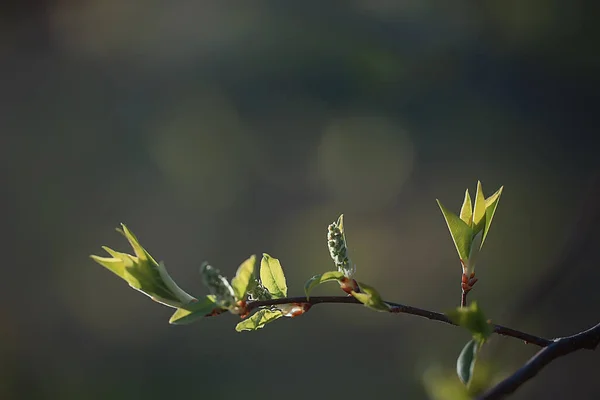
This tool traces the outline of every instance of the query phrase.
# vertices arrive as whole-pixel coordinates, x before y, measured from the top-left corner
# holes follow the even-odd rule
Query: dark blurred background
[[[494,321],[549,338],[575,333],[599,322],[600,237],[598,232],[600,196],[598,151],[599,27],[594,2],[522,0],[467,1],[377,0],[280,2],[59,0],[3,3],[0,16],[0,185],[2,268],[0,283],[0,399],[114,399],[233,398],[266,399],[429,398],[424,378],[432,368],[454,379],[455,360],[470,335],[465,331],[407,315],[391,316],[352,306],[318,306],[301,318],[280,320],[258,332],[235,333],[235,318],[227,315],[181,327],[167,324],[172,311],[134,291],[87,256],[102,253],[101,244],[129,252],[128,243],[113,230],[121,222],[127,223],[154,257],[165,262],[175,280],[190,293],[204,295],[197,269],[207,259],[230,277],[247,255],[268,252],[282,261],[291,295],[300,295],[306,278],[332,268],[325,242],[326,227],[343,211],[351,254],[358,267],[358,278],[377,287],[386,299],[444,312],[460,304],[460,264],[435,198],[458,213],[464,192],[481,180],[488,195],[504,184],[505,190],[477,269],[480,281],[470,295]],[[555,362],[515,394],[514,399],[600,398],[599,354],[583,351]],[[481,356],[500,377],[513,371],[537,350],[513,339],[494,337]],[[339,294],[335,286],[323,285],[315,293]]]

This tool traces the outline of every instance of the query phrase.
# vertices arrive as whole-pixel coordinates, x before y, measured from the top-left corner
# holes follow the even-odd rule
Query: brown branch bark
[[[530,379],[537,375],[538,372],[551,362],[558,358],[579,350],[584,349],[594,350],[600,342],[600,323],[595,326],[587,330],[571,336],[553,340],[551,344],[541,350],[524,365],[512,375],[496,385],[477,399],[480,400],[495,400],[504,398],[512,393]]]
[[[298,304],[309,304],[312,306],[317,304],[332,303],[355,304],[363,304],[351,296],[315,296],[308,299],[305,297],[292,297],[248,302],[246,311],[250,312],[260,307],[267,307],[276,305],[297,303]],[[397,303],[385,302],[392,307],[390,313],[399,313],[415,315],[432,320],[455,325],[445,314]],[[553,341],[500,325],[492,324],[494,328],[494,333],[522,340],[526,343],[534,344],[541,347],[545,347],[551,345]]]

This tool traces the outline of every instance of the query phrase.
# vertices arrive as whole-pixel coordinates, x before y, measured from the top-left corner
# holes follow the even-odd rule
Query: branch
[[[469,293],[463,290],[462,292],[461,301],[461,307],[466,307],[467,305],[467,294]]]
[[[501,399],[512,393],[527,381],[535,376],[538,372],[555,359],[579,350],[584,349],[594,350],[600,342],[600,323],[595,326],[585,331],[579,333],[572,336],[556,339],[548,346],[541,350],[534,356],[523,366],[512,375],[501,382],[478,398],[478,400],[488,400]]]
[[[358,300],[351,296],[317,296],[308,298],[304,297],[293,297],[247,302],[247,311],[250,312],[260,307],[267,307],[276,305],[297,303],[302,304],[309,304],[312,306],[317,304],[330,303],[361,304]],[[395,313],[401,313],[414,315],[456,326],[445,314],[391,302],[386,302],[391,308],[390,312]],[[545,347],[555,343],[549,340],[516,330],[496,324],[492,324],[495,333],[501,335],[516,338],[541,347]]]

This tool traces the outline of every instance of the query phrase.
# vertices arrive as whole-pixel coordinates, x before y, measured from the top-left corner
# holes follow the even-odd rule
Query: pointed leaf
[[[255,255],[252,255],[240,265],[237,271],[236,276],[232,279],[231,284],[235,292],[237,300],[245,300],[249,288],[253,279],[254,268],[256,261]]]
[[[437,202],[443,214],[458,253],[461,260],[466,261],[469,255],[473,236],[473,231],[466,223],[453,213],[444,207],[438,199]]]
[[[261,262],[260,275],[261,282],[264,286],[271,294],[273,298],[282,298],[287,296],[287,289],[286,280],[282,268],[278,259],[272,257],[264,252]]]
[[[121,229],[116,230],[121,233],[128,240],[134,251],[137,257],[141,260],[148,260],[154,264],[158,264],[142,246],[137,238],[127,227],[125,224],[121,224]]]
[[[218,308],[212,296],[208,296],[201,300],[190,303],[177,309],[168,322],[171,324],[179,325],[188,324],[206,316],[212,312],[216,308]]]
[[[476,301],[474,301],[467,307],[458,307],[454,310],[447,312],[446,314],[451,321],[456,324],[469,330],[475,338],[483,342],[493,333],[493,327],[487,320],[482,310],[478,306]]]
[[[457,373],[462,383],[468,386],[470,382],[473,375],[476,360],[479,348],[480,348],[480,342],[474,339],[472,339],[465,345],[460,354],[457,360]]]
[[[244,331],[251,331],[263,328],[266,324],[274,321],[284,316],[281,310],[275,310],[263,309],[258,311],[250,317],[243,321],[237,324],[235,329],[239,332]]]
[[[92,255],[92,259],[126,281],[133,288],[143,293],[159,303],[176,308],[195,299],[188,294],[178,287],[168,274],[164,265],[157,263],[141,245],[133,233],[122,223],[122,228],[117,230],[128,240],[134,251],[135,255],[128,254],[115,251],[107,247],[102,248],[113,257],[111,258]]]
[[[467,189],[465,193],[465,196],[463,204],[461,208],[460,215],[460,219],[470,226],[472,225],[473,214],[471,198],[468,189]]]
[[[482,229],[485,216],[485,211],[486,207],[485,202],[485,198],[483,192],[482,186],[479,180],[477,184],[477,189],[473,211],[473,228],[476,232]]]
[[[485,223],[481,245],[482,247],[485,240],[489,231],[494,215],[502,193],[503,187],[500,188],[500,189],[486,200],[486,210]]]
[[[487,198],[486,198],[485,202],[486,206],[486,209],[490,207],[496,200],[499,200],[503,190],[503,186],[502,186],[493,194]]]
[[[125,266],[128,264],[133,265],[132,261],[125,258],[123,259],[114,257],[112,258],[96,256],[96,255],[89,256],[96,262],[101,265],[108,269],[115,274],[124,280],[126,280],[126,274]],[[104,250],[110,253],[112,252],[112,250],[104,246],[103,247]]]
[[[344,277],[343,273],[339,271],[329,271],[322,274],[319,274],[312,277],[304,284],[304,289],[307,299],[309,298],[309,294],[312,289],[316,286],[326,282],[333,281],[338,281]]]
[[[361,292],[359,293],[353,291],[351,292],[352,296],[353,296],[367,307],[371,308],[377,311],[386,312],[390,311],[390,307],[382,300],[380,295],[377,290],[370,286],[364,283],[358,282],[359,287]]]

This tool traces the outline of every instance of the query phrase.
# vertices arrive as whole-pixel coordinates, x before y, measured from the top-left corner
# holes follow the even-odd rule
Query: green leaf
[[[170,324],[181,325],[191,323],[198,319],[202,318],[211,313],[217,307],[214,296],[207,296],[202,300],[193,302],[185,305],[177,309],[177,310],[171,317],[169,321]]]
[[[353,291],[351,293],[354,297],[366,306],[377,311],[386,312],[390,311],[390,307],[382,300],[380,295],[377,290],[370,286],[364,283],[358,282],[359,287],[361,291],[360,293]]]
[[[465,196],[463,204],[461,208],[460,215],[460,219],[465,222],[468,226],[471,226],[472,224],[473,215],[472,204],[470,196],[468,189],[467,189],[465,193]]]
[[[480,181],[478,181],[474,207],[473,212],[473,227],[476,233],[481,230],[484,222],[486,206],[482,186]]]
[[[481,347],[481,342],[475,339],[472,339],[465,345],[460,354],[457,360],[457,366],[456,364],[457,373],[462,383],[468,386],[472,378],[479,348]]]
[[[105,246],[102,246],[103,249],[112,256],[112,258],[104,257],[93,255],[90,256],[94,261],[103,266],[124,280],[127,281],[126,271],[125,267],[134,265],[133,261],[128,254],[122,253],[117,252]]]
[[[237,324],[235,329],[239,332],[244,331],[251,331],[263,328],[266,324],[274,321],[284,316],[281,310],[276,310],[262,309],[243,321]]]
[[[439,206],[443,214],[460,258],[461,260],[466,261],[470,253],[470,250],[473,237],[473,231],[466,223],[453,213],[444,207],[438,199],[437,201]]]
[[[273,298],[283,298],[287,296],[287,291],[286,280],[282,268],[278,259],[272,257],[264,252],[261,262],[260,275],[261,282],[264,286],[271,294]]]
[[[492,221],[503,190],[503,186],[501,188],[486,200],[485,223],[481,245],[482,247],[485,240],[489,231]]]
[[[236,276],[232,279],[231,284],[235,292],[237,300],[245,300],[250,285],[253,278],[254,268],[256,261],[255,255],[252,255],[240,265],[236,273]]]
[[[469,330],[473,334],[474,338],[482,342],[486,340],[493,332],[493,327],[487,320],[483,312],[478,306],[476,301],[474,301],[467,307],[458,307],[454,310],[447,312],[446,314],[451,321],[456,324]]]
[[[322,274],[319,274],[312,277],[305,283],[304,288],[307,299],[309,298],[309,294],[312,289],[316,286],[329,281],[338,281],[345,276],[341,271],[329,271]]]
[[[136,256],[125,253],[118,252],[106,247],[102,247],[112,258],[91,255],[92,259],[112,272],[124,280],[133,288],[145,294],[161,304],[176,308],[195,300],[194,297],[188,294],[176,285],[167,272],[164,264],[158,264],[141,245],[133,233],[122,223],[122,229],[116,229],[128,240]]]

